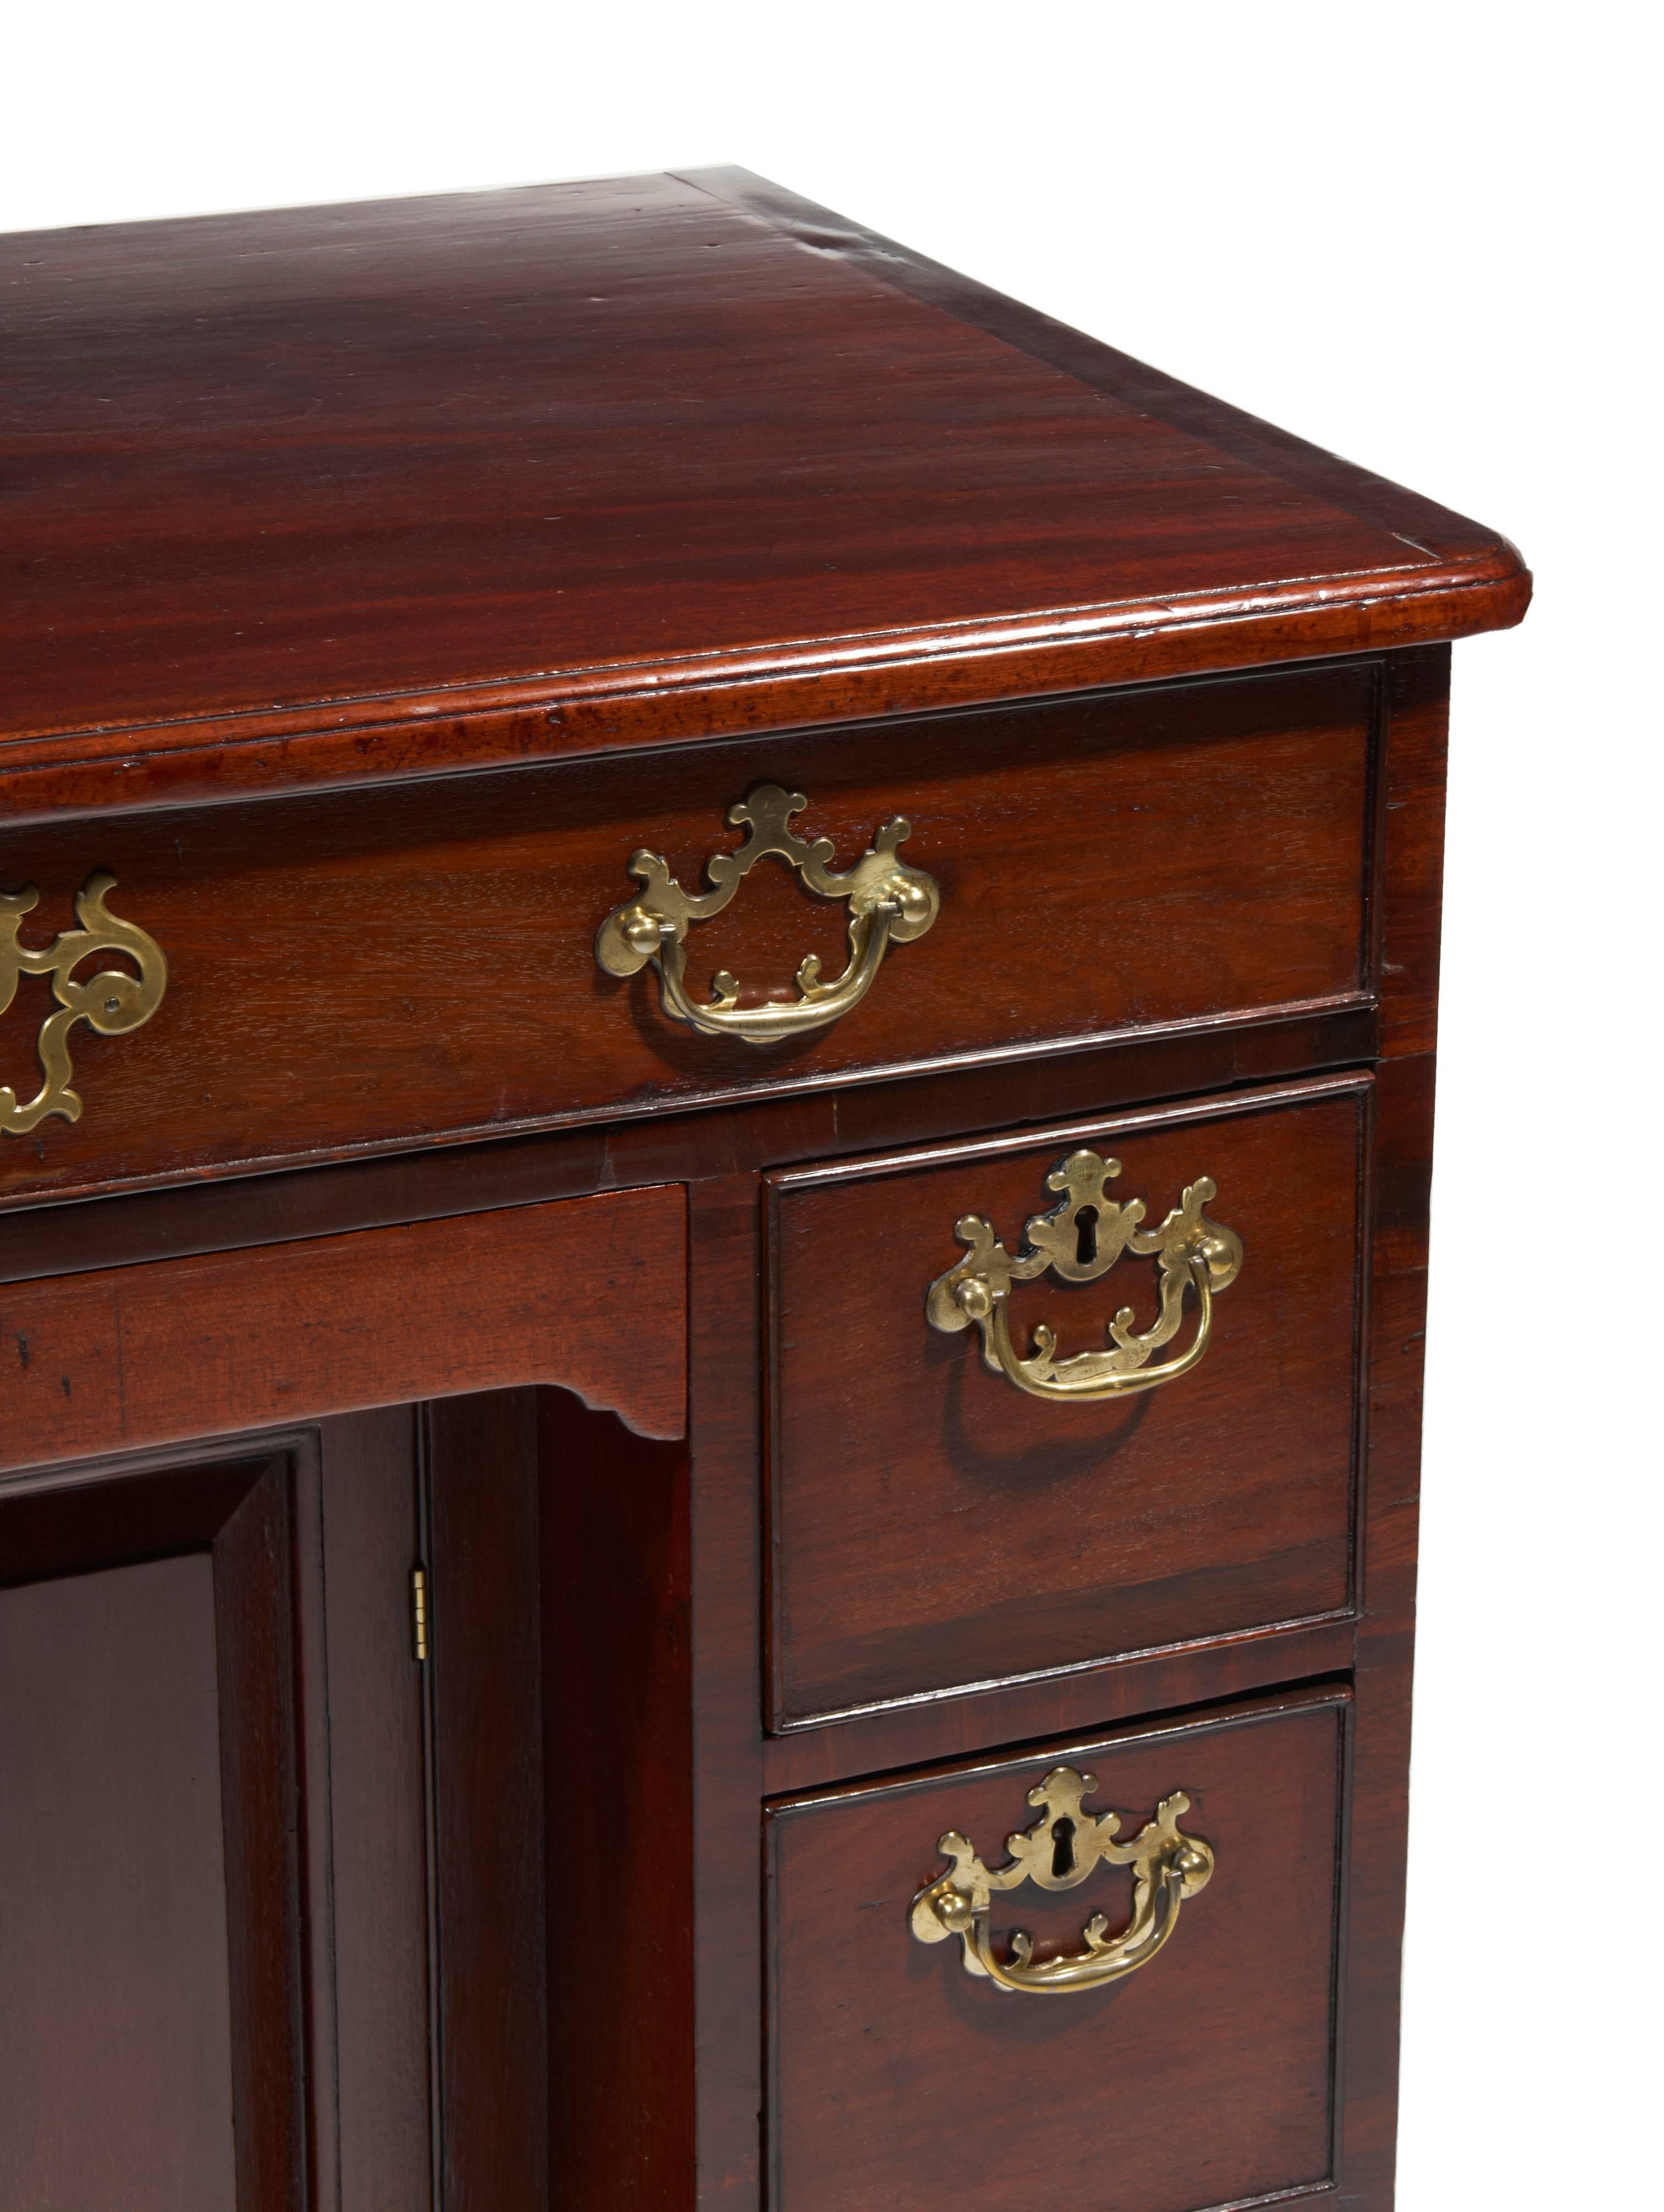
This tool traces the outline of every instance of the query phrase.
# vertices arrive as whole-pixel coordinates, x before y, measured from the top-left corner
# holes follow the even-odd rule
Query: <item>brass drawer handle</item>
[[[1200,1209],[1217,1196],[1216,1184],[1205,1176],[1184,1188],[1180,1205],[1152,1231],[1139,1228],[1146,1209],[1139,1199],[1119,1204],[1105,1196],[1105,1183],[1121,1174],[1120,1162],[1084,1149],[1069,1156],[1047,1178],[1047,1189],[1063,1194],[1056,1207],[1026,1222],[1024,1251],[1013,1258],[982,1216],[967,1213],[956,1223],[955,1234],[971,1249],[965,1258],[931,1285],[926,1304],[930,1325],[946,1333],[960,1331],[974,1322],[981,1332],[985,1364],[1027,1394],[1047,1398],[1090,1401],[1149,1389],[1175,1379],[1199,1364],[1210,1341],[1213,1298],[1233,1283],[1242,1266],[1243,1246],[1235,1231],[1208,1220]],[[1125,1253],[1159,1258],[1161,1278],[1157,1319],[1147,1332],[1134,1333],[1133,1308],[1122,1307],[1107,1328],[1112,1349],[1057,1359],[1055,1332],[1043,1322],[1035,1327],[1031,1357],[1020,1358],[1011,1340],[1008,1315],[1010,1286],[1050,1272],[1066,1283],[1089,1282],[1109,1271]],[[1145,1364],[1177,1334],[1187,1290],[1193,1287],[1199,1307],[1195,1335],[1185,1352],[1152,1368]]]
[[[25,1134],[49,1115],[78,1121],[84,1103],[72,1086],[73,1067],[68,1047],[68,1032],[81,1019],[105,1036],[124,1034],[144,1024],[161,1002],[167,981],[167,963],[160,947],[144,930],[110,913],[103,901],[117,882],[113,875],[101,871],[92,875],[75,901],[79,928],[64,932],[44,951],[33,951],[18,943],[19,924],[39,902],[39,893],[33,884],[15,893],[0,891],[0,1013],[11,1006],[20,973],[51,976],[58,1009],[46,1018],[38,1034],[37,1048],[43,1080],[36,1097],[21,1105],[11,1085],[0,1085],[0,1132]],[[100,970],[82,983],[71,980],[72,969],[95,951],[124,953],[134,962],[138,975],[115,969]]]
[[[711,890],[694,896],[684,891],[661,856],[640,848],[628,865],[645,889],[608,915],[595,939],[597,962],[608,975],[628,978],[651,961],[659,971],[662,1002],[667,1012],[704,1035],[738,1037],[761,1045],[826,1028],[851,1010],[865,996],[890,945],[913,942],[930,930],[940,906],[939,889],[928,874],[898,862],[895,853],[911,829],[905,817],[895,817],[877,832],[872,847],[844,874],[831,871],[835,848],[829,838],[806,843],[788,825],[808,804],[805,795],[764,783],[729,809],[728,822],[748,831],[738,853],[714,854],[705,866]],[[685,984],[685,942],[689,927],[724,911],[756,861],[770,854],[784,860],[812,893],[848,904],[849,963],[835,981],[822,983],[818,957],[806,957],[797,971],[798,1000],[738,1007],[737,979],[726,969],[714,975],[710,1004],[689,997]]]
[[[1205,1887],[1214,1869],[1214,1853],[1209,1844],[1181,1832],[1176,1819],[1189,1809],[1190,1798],[1181,1790],[1160,1800],[1154,1817],[1127,1844],[1115,1843],[1122,1817],[1113,1811],[1094,1817],[1081,1802],[1097,1790],[1096,1778],[1063,1765],[1028,1792],[1028,1803],[1042,1810],[1033,1826],[1006,1838],[1010,1863],[990,1872],[964,1836],[951,1830],[940,1838],[938,1849],[954,1863],[950,1870],[917,1893],[909,1911],[914,1938],[932,1944],[958,1936],[966,1972],[1008,1990],[1060,1994],[1101,1986],[1124,1978],[1146,1964],[1165,1946],[1177,1924],[1181,1904]],[[1101,1863],[1134,1868],[1133,1909],[1130,1923],[1119,1936],[1108,1936],[1105,1915],[1095,1914],[1084,1930],[1084,1949],[1035,1962],[1030,1936],[1013,1929],[1005,1961],[994,1950],[990,1926],[992,1893],[1015,1889],[1029,1880],[1053,1893],[1074,1888]]]

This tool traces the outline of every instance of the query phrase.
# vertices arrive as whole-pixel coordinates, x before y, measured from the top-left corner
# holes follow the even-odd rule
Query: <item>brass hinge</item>
[[[420,1662],[427,1661],[429,1656],[429,1632],[427,1574],[424,1568],[419,1565],[412,1569],[410,1578],[412,1649],[414,1659]]]

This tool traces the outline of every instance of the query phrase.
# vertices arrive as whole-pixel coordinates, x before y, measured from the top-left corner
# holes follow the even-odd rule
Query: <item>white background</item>
[[[1445,5],[914,4],[513,5],[513,0],[285,0],[283,4],[0,5],[0,230],[739,161],[1509,533],[1537,571],[1539,599],[1523,629],[1456,648],[1401,2159],[1405,2212],[1657,2203],[1658,1701],[1651,1686],[1661,1452],[1654,1377],[1661,1243],[1653,1170],[1660,737],[1651,645],[1657,483],[1656,240],[1641,230],[1656,73],[1639,9]]]

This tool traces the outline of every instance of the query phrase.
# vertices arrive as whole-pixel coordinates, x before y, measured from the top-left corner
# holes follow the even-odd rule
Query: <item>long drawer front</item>
[[[1186,2212],[1322,2191],[1331,2174],[1337,2045],[1335,1934],[1349,1700],[1345,1690],[1315,1690],[1189,1718],[777,1803],[769,1813],[771,2212],[1007,2212],[1017,2203],[1090,2204],[1108,2212]]]
[[[1140,693],[1063,700],[923,721],[263,802],[11,829],[0,847],[0,1199],[95,1188],[762,1093],[1142,1032],[1367,1002],[1374,668],[1360,663]]]

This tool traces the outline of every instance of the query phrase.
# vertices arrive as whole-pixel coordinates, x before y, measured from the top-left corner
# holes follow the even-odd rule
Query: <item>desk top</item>
[[[254,787],[399,775],[1009,697],[1451,637],[1518,620],[1530,581],[1506,540],[736,169],[13,236],[0,240],[5,595],[0,605],[0,802],[22,812],[197,799]]]

